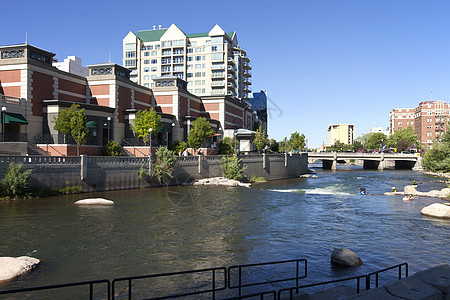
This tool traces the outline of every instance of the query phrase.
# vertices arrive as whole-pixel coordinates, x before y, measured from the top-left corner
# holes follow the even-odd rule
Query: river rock
[[[331,258],[331,262],[334,264],[343,265],[341,266],[356,267],[362,265],[363,263],[357,254],[350,250],[351,249],[343,248],[335,248],[332,253]]]
[[[445,188],[441,190],[440,193],[439,197],[442,198],[450,198],[450,188]]]
[[[302,178],[308,178],[311,176],[308,174],[303,174],[298,177]]]
[[[418,193],[415,187],[411,185],[408,185],[404,187],[404,194],[406,194],[417,195]]]
[[[99,206],[97,205],[104,206],[113,206],[114,204],[114,202],[113,201],[101,198],[89,198],[87,199],[79,200],[74,203],[76,205],[94,205]]]
[[[0,257],[0,282],[10,280],[14,278],[30,271],[36,267],[40,262],[40,260],[36,258],[26,256],[16,257]]]
[[[421,210],[421,214],[428,216],[440,218],[450,218],[450,203],[443,203],[445,204],[439,203],[434,203],[430,205],[426,207],[425,207]]]

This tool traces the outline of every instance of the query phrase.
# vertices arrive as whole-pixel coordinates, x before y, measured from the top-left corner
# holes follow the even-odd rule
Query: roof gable
[[[159,41],[168,29],[154,29],[156,30],[152,30],[138,31],[136,35],[138,39],[139,39],[143,42],[148,42]]]

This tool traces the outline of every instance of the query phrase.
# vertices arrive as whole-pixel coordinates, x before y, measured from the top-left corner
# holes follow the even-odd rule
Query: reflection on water
[[[443,200],[419,197],[409,202],[402,201],[402,196],[383,196],[394,186],[399,190],[414,180],[419,182],[418,190],[424,191],[444,188],[443,182],[413,171],[368,171],[352,169],[335,171],[318,171],[318,178],[303,178],[256,184],[249,189],[240,187],[232,188],[217,186],[176,187],[99,193],[0,203],[0,256],[14,256],[29,255],[42,259],[42,266],[35,271],[12,282],[1,285],[1,289],[105,278],[110,279],[120,277],[298,258],[308,258],[308,280],[314,282],[367,273],[402,262],[409,262],[411,273],[441,263],[449,263],[450,222],[422,216],[419,211],[425,206]],[[331,252],[336,247],[348,247],[360,256],[365,264],[355,269],[333,269],[329,263]],[[72,205],[75,201],[87,197],[103,197],[115,201],[115,207],[83,207]],[[358,186],[365,186],[369,195],[358,195]]]

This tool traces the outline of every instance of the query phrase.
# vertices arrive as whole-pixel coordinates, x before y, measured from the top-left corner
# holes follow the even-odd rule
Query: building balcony
[[[230,91],[230,89],[227,93],[228,96],[237,96],[237,93],[233,91]]]
[[[211,66],[211,70],[223,70],[225,67],[223,64],[221,65],[213,65]]]
[[[236,88],[236,84],[233,82],[228,82],[227,85],[229,88]]]
[[[230,57],[228,57],[228,62],[229,64],[233,64],[234,66],[235,62],[234,59]]]
[[[212,81],[211,84],[212,87],[224,87],[225,85],[225,81]]]
[[[223,72],[218,73],[220,72],[216,73],[212,73],[211,77],[214,78],[225,78],[225,73]]]
[[[247,70],[243,72],[243,75],[246,77],[251,77],[252,76],[252,72]]]
[[[243,89],[244,92],[251,92],[251,91],[250,87],[246,86],[244,86]]]
[[[244,77],[243,82],[246,84],[251,85],[252,83],[251,79],[247,77]]]
[[[237,78],[232,74],[228,74],[227,77],[229,79],[235,80]]]
[[[251,66],[250,63],[246,62],[245,62],[243,65],[244,68],[249,70],[253,68]]]
[[[223,89],[212,89],[212,94],[215,95],[223,95],[225,94],[225,90]]]
[[[228,65],[227,70],[234,72],[236,71],[235,67],[231,66],[229,66]]]

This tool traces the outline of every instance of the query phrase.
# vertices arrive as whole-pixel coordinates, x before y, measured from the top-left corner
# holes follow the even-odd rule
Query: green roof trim
[[[232,35],[236,32],[228,32],[228,36],[231,38],[234,36]]]
[[[187,37],[191,38],[204,37],[208,37],[209,35],[209,33],[196,33],[192,34],[187,34]]]
[[[143,42],[148,42],[159,41],[164,34],[167,30],[168,29],[154,29],[156,30],[152,30],[138,31],[136,34],[137,38],[141,40]]]

